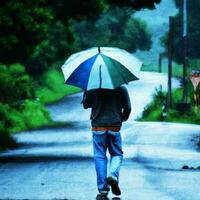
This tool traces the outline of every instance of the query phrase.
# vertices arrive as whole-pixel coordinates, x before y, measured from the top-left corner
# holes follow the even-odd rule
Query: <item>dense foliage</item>
[[[0,98],[0,102],[4,103],[8,103],[10,104],[14,103],[15,104],[20,101],[27,99],[33,99],[34,97],[34,91],[32,85],[31,87],[30,77],[26,74],[25,69],[22,65],[18,64],[13,64],[9,66],[4,65],[0,65],[0,91],[1,95]]]
[[[10,131],[13,132],[33,128],[52,123],[49,115],[45,109],[42,103],[52,102],[61,97],[72,92],[79,91],[75,88],[69,87],[64,88],[63,79],[60,68],[61,65],[69,55],[84,48],[96,45],[113,46],[124,48],[133,52],[137,49],[149,49],[151,44],[151,35],[148,31],[146,25],[142,22],[131,17],[131,11],[120,10],[116,8],[110,9],[109,3],[120,6],[119,2],[125,2],[121,0],[117,2],[106,0],[89,0],[85,1],[79,0],[68,1],[64,0],[39,0],[35,1],[25,0],[0,0],[0,94],[0,133],[1,141],[8,141]],[[0,146],[4,146],[1,142]]]
[[[53,18],[52,11],[48,7],[44,7],[43,0],[36,1],[38,2],[25,0],[26,1],[14,0],[5,0],[1,1],[0,12],[0,45],[1,46],[0,53],[0,62],[24,62],[33,52],[35,46],[43,40],[48,32],[49,26],[53,23]]]
[[[194,0],[192,1],[186,1],[188,2],[187,11],[188,19],[187,23],[188,27],[188,59],[198,59],[200,56],[200,45],[196,42],[200,40],[200,23],[199,19],[200,1],[198,0]],[[174,25],[174,49],[175,49],[174,53],[174,57],[175,61],[179,63],[183,63],[183,49],[184,51],[183,44],[183,1],[177,0],[175,0],[176,5],[179,9],[179,12],[175,18]],[[167,35],[166,35],[163,43],[165,44],[166,50],[167,48]]]
[[[142,21],[133,17],[133,9],[113,7],[109,9],[104,13],[95,21],[83,21],[79,22],[75,21],[73,26],[77,35],[78,35],[78,40],[82,49],[84,49],[93,46],[112,46],[122,48],[127,50],[131,52],[135,52],[138,49],[142,50],[146,50],[150,49],[151,45],[151,34],[148,30],[146,24]]]
[[[120,6],[132,7],[133,9],[138,10],[147,8],[150,9],[155,9],[155,4],[157,4],[161,2],[161,0],[133,0],[135,1],[131,0],[107,0],[107,2],[110,2],[108,3]]]
[[[145,108],[140,119],[137,120],[142,121],[158,121],[175,122],[186,123],[199,124],[200,122],[200,112],[196,113],[195,113],[193,97],[193,93],[191,89],[190,92],[190,105],[191,105],[189,110],[185,111],[177,109],[178,104],[176,103],[179,103],[182,97],[182,91],[181,89],[177,89],[173,91],[172,96],[173,97],[172,106],[167,112],[167,114],[164,108],[164,104],[166,103],[167,94],[162,92],[161,90],[156,90],[155,95],[154,93],[153,101],[145,107]],[[191,84],[190,87],[192,87]],[[165,111],[166,115],[164,113]]]

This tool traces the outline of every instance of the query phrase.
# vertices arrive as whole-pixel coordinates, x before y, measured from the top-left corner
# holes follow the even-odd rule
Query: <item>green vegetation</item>
[[[112,9],[109,4],[116,5],[121,1],[124,7],[124,0],[116,2],[111,2],[108,0],[88,0],[87,2],[80,0],[74,0],[71,2],[64,0],[57,1],[49,0],[38,0],[35,2],[27,0],[1,0],[0,15],[0,47],[0,94],[0,147],[5,149],[7,147],[14,147],[15,143],[10,133],[39,127],[49,125],[55,125],[44,106],[46,104],[54,102],[60,99],[66,95],[81,91],[74,87],[65,85],[63,76],[60,68],[69,55],[86,47],[90,47],[96,45],[115,46],[134,51],[138,48],[141,49],[149,49],[151,45],[151,35],[146,26],[142,21],[136,20],[131,17],[132,10],[123,9],[123,11],[118,8]],[[82,36],[76,27],[79,27],[83,34]],[[146,7],[145,4],[140,7]],[[129,6],[134,7],[131,3]],[[154,0],[158,2],[161,0]]]
[[[153,100],[150,104],[146,106],[143,112],[142,117],[137,120],[144,121],[159,121],[176,122],[187,123],[200,124],[200,108],[196,114],[194,111],[194,102],[193,97],[194,91],[193,86],[190,80],[188,80],[188,102],[190,105],[190,110],[186,112],[181,113],[183,112],[178,111],[177,107],[177,103],[180,103],[182,100],[182,92],[183,92],[182,88],[177,89],[172,92],[172,108],[168,110],[167,117],[163,117],[163,106],[166,101],[167,97],[167,93],[156,89]],[[189,61],[189,65],[187,71],[188,78],[193,68],[198,69],[200,70],[200,59],[194,59],[196,60],[191,60]],[[183,66],[174,62],[173,63],[173,67],[172,72],[173,76],[180,78],[182,78],[182,70]],[[158,71],[158,66],[143,66],[142,70],[147,71]],[[168,71],[168,65],[165,63],[162,68],[162,72],[167,73]],[[198,86],[198,94],[200,90],[200,86]]]
[[[192,2],[188,2],[188,8],[187,6],[188,12],[188,39],[188,56],[189,60],[192,59],[199,59],[200,45],[199,46],[197,41],[199,41],[200,39],[200,26],[199,15],[200,5],[199,0],[193,0]],[[183,1],[177,0],[175,0],[176,5],[179,9],[179,13],[175,16],[174,28],[175,26],[174,33],[174,50],[175,48],[174,54],[174,58],[177,63],[183,63],[183,49],[184,51],[183,44],[183,37],[182,39],[183,31]],[[167,52],[167,43],[168,33],[163,39],[162,37],[162,42],[164,45]]]
[[[129,8],[124,8],[112,7],[105,12],[95,21],[73,21],[73,27],[75,32],[78,36],[78,41],[82,49],[88,48],[94,46],[109,46],[118,47],[129,51],[134,53],[137,49],[144,50],[149,50],[151,47],[151,34],[148,29],[146,23],[140,20],[133,17],[133,10]]]
[[[60,71],[55,70],[51,70],[53,71],[46,72],[41,78],[40,76],[40,81],[37,81],[36,91],[36,95],[38,98],[40,102],[47,104],[52,103],[64,97],[64,96],[78,92],[80,92],[80,89],[73,86],[67,85],[64,84],[64,80],[63,76]],[[41,85],[39,84],[37,83],[41,83]]]
[[[0,134],[1,132],[0,137],[0,151],[4,150],[8,148],[15,148],[17,147],[17,143],[16,142],[11,135],[10,135],[8,130],[0,124]]]
[[[175,62],[173,62],[172,65],[172,76],[176,77],[181,78],[183,73],[183,65],[179,64],[178,64]],[[148,71],[157,72],[159,71],[159,67],[156,65],[143,65],[141,70],[144,71]],[[166,59],[164,63],[163,61],[162,68],[162,73],[168,73],[168,62],[167,64]],[[188,75],[189,75],[191,71],[191,67],[188,67]]]
[[[19,103],[14,105],[2,104],[0,104],[0,116],[4,119],[0,119],[5,123],[2,124],[6,127],[7,127],[10,132],[16,132],[24,130],[36,128],[42,126],[47,125],[52,122],[48,112],[44,109],[43,105],[36,101],[30,100],[26,100],[22,102],[24,103]]]
[[[41,125],[46,124],[51,121],[49,115],[48,117],[47,112],[41,104],[35,101],[35,94],[30,77],[26,74],[24,66],[20,64],[13,64],[8,66],[4,65],[0,65],[0,91],[1,95],[0,100],[1,100],[0,107],[0,125],[8,129],[13,132],[21,130],[28,129]]]
[[[131,7],[135,9],[136,10],[144,9],[146,8],[151,9],[155,9],[155,4],[157,4],[161,2],[161,0],[133,0],[135,1],[131,0],[107,0],[107,2],[111,3],[109,4],[119,5],[117,6]]]
[[[196,114],[194,111],[194,107],[193,96],[192,92],[190,92],[189,97],[190,109],[184,112],[177,109],[177,103],[181,102],[182,96],[182,89],[177,89],[173,91],[172,96],[173,101],[172,104],[172,108],[168,109],[167,116],[162,115],[164,114],[164,103],[166,103],[167,93],[165,93],[159,90],[156,90],[154,97],[152,102],[146,106],[143,112],[142,117],[137,120],[141,121],[159,121],[172,122],[189,123],[196,124],[200,124],[200,108]],[[188,91],[192,91],[192,85],[189,86],[190,90]]]
[[[183,65],[181,64],[179,64],[175,62],[173,62],[172,65],[172,76],[179,78],[182,78],[183,74]],[[189,77],[193,68],[194,69],[200,70],[200,59],[191,59],[193,60],[189,60],[187,68],[187,76]],[[158,72],[159,70],[158,66],[156,65],[150,65],[146,64],[145,66],[145,64],[143,65],[141,70],[143,71],[147,71]],[[162,73],[168,73],[168,64],[166,59],[165,59],[162,65]]]
[[[49,125],[56,125],[52,121],[49,114],[45,108],[43,103],[51,103],[63,97],[64,95],[78,91],[79,89],[64,85],[64,79],[57,67],[52,67],[54,63],[59,62],[59,68],[66,58],[72,53],[80,49],[70,24],[70,18],[80,19],[98,15],[104,10],[106,6],[104,1],[94,0],[89,1],[89,4],[84,4],[83,1],[76,0],[71,3],[64,1],[38,0],[37,2],[14,0],[7,1],[1,0],[0,17],[1,18],[0,25],[0,44],[2,48],[0,50],[0,115],[0,150],[8,148],[16,147],[16,143],[10,133],[39,127]]]

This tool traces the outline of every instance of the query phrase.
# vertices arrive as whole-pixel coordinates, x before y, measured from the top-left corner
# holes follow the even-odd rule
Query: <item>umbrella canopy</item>
[[[142,62],[131,54],[124,50],[118,48],[106,47],[94,47],[71,55],[62,66],[62,70],[65,78],[65,83],[71,85],[87,90],[99,88],[113,89],[123,84],[126,84],[131,81],[138,80],[139,71],[142,65]]]

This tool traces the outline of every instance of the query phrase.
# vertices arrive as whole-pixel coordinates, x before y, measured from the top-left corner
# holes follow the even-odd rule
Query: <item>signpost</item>
[[[187,87],[187,74],[188,56],[188,50],[187,27],[188,29],[187,25],[188,21],[187,20],[187,6],[188,0],[183,0],[183,36],[182,34],[183,38],[183,79],[182,77],[183,85],[183,90],[182,101],[178,103],[177,104],[177,108],[179,112],[184,113],[189,111],[190,109],[190,105],[187,101],[187,92],[188,94]]]
[[[187,42],[187,0],[183,0],[183,39],[184,53],[183,58],[184,56],[183,65],[183,102],[187,102],[187,61],[188,57]]]
[[[168,87],[167,104],[167,109],[171,108],[172,104],[172,90],[171,83],[172,71],[172,67],[173,51],[173,45],[174,29],[174,19],[171,15],[169,18],[169,33],[168,50]]]
[[[194,89],[194,99],[195,109],[195,113],[199,112],[198,111],[199,97],[197,88],[200,82],[200,70],[192,70],[190,77],[190,79],[193,85]]]

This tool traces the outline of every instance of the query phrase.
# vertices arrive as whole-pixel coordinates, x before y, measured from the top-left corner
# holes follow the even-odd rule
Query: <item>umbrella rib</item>
[[[99,75],[100,83],[99,88],[103,87],[102,86],[102,79],[101,68],[101,64],[99,67]]]

